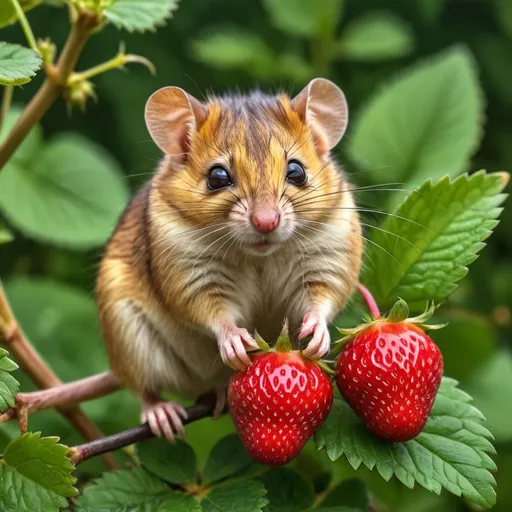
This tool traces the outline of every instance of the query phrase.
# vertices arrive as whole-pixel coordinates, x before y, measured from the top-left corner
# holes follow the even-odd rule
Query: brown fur
[[[304,314],[312,308],[322,310],[330,321],[345,306],[357,282],[362,253],[361,229],[349,185],[341,171],[322,147],[317,134],[312,132],[285,95],[273,97],[255,93],[248,96],[213,97],[206,104],[208,116],[186,142],[186,157],[180,164],[167,155],[149,184],[143,187],[128,207],[107,247],[98,278],[97,291],[101,322],[113,372],[125,385],[140,394],[165,390],[194,396],[216,385],[226,384],[230,372],[219,360],[215,338],[226,316],[251,332],[255,328],[266,336],[275,337],[285,316],[290,318],[293,329],[297,329]],[[275,204],[280,200],[293,206],[298,233],[282,243],[276,251],[266,256],[255,256],[244,251],[237,241],[224,236],[223,223],[232,222],[233,208],[241,202],[250,210]],[[207,171],[215,164],[221,164],[233,172],[234,186],[212,194],[206,187]],[[311,176],[304,189],[286,183],[285,170],[288,159],[299,159]]]

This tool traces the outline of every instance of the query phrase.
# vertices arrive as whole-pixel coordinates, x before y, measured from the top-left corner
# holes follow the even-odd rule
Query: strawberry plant
[[[279,0],[198,2],[171,0],[2,0],[0,10],[0,337],[0,507],[7,512],[72,510],[92,512],[137,511],[173,512],[348,511],[511,510],[512,368],[510,329],[512,324],[510,208],[503,210],[512,158],[510,147],[512,24],[507,0],[463,3],[449,0],[399,2]],[[318,365],[309,360],[283,335],[275,348],[263,344],[250,369],[233,377],[228,399],[231,412],[212,422],[213,401],[187,403],[186,437],[173,444],[153,437],[147,425],[139,425],[139,406],[130,394],[112,385],[111,395],[82,404],[55,405],[37,392],[63,382],[100,378],[108,367],[91,292],[98,257],[130,195],[153,172],[158,154],[143,124],[144,101],[160,86],[223,90],[236,85],[297,88],[318,74],[329,77],[345,90],[351,111],[351,125],[336,157],[344,164],[364,227],[365,252],[360,291],[331,327],[332,353]],[[269,377],[255,383],[256,370]],[[294,414],[302,427],[295,428],[289,418]],[[260,400],[267,406],[252,412]]]

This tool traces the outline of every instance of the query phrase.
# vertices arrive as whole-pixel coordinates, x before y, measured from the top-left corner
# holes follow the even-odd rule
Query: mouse
[[[294,98],[284,93],[268,94],[258,90],[243,94],[212,95],[201,101],[178,87],[163,87],[152,94],[145,107],[145,120],[150,136],[163,155],[151,179],[141,187],[125,210],[105,249],[96,284],[100,322],[112,372],[121,384],[141,398],[141,422],[148,422],[153,434],[171,440],[184,433],[183,421],[188,415],[181,404],[161,398],[167,392],[192,399],[212,391],[216,393],[215,417],[224,410],[229,377],[251,365],[251,351],[259,348],[253,336],[256,331],[267,339],[276,339],[286,319],[304,356],[317,361],[330,351],[329,323],[343,310],[357,285],[363,250],[361,224],[348,177],[331,152],[344,135],[348,122],[347,98],[338,86],[324,78],[313,79]]]

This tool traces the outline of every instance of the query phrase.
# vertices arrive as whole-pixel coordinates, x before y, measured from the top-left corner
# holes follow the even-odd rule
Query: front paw
[[[240,328],[235,326],[223,330],[218,341],[219,349],[222,361],[227,365],[236,370],[243,371],[252,363],[246,351],[248,349],[257,349],[258,345],[246,329]]]
[[[302,326],[298,336],[299,340],[311,335],[313,336],[303,353],[304,355],[313,359],[320,359],[328,353],[330,349],[330,336],[327,324],[323,317],[316,312],[308,312],[304,317]]]

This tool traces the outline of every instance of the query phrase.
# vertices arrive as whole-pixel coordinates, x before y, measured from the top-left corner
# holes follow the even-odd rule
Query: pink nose
[[[276,211],[272,209],[265,209],[261,210],[257,210],[253,212],[250,217],[253,227],[258,231],[262,233],[269,233],[273,231],[278,227],[280,220],[280,214]]]

